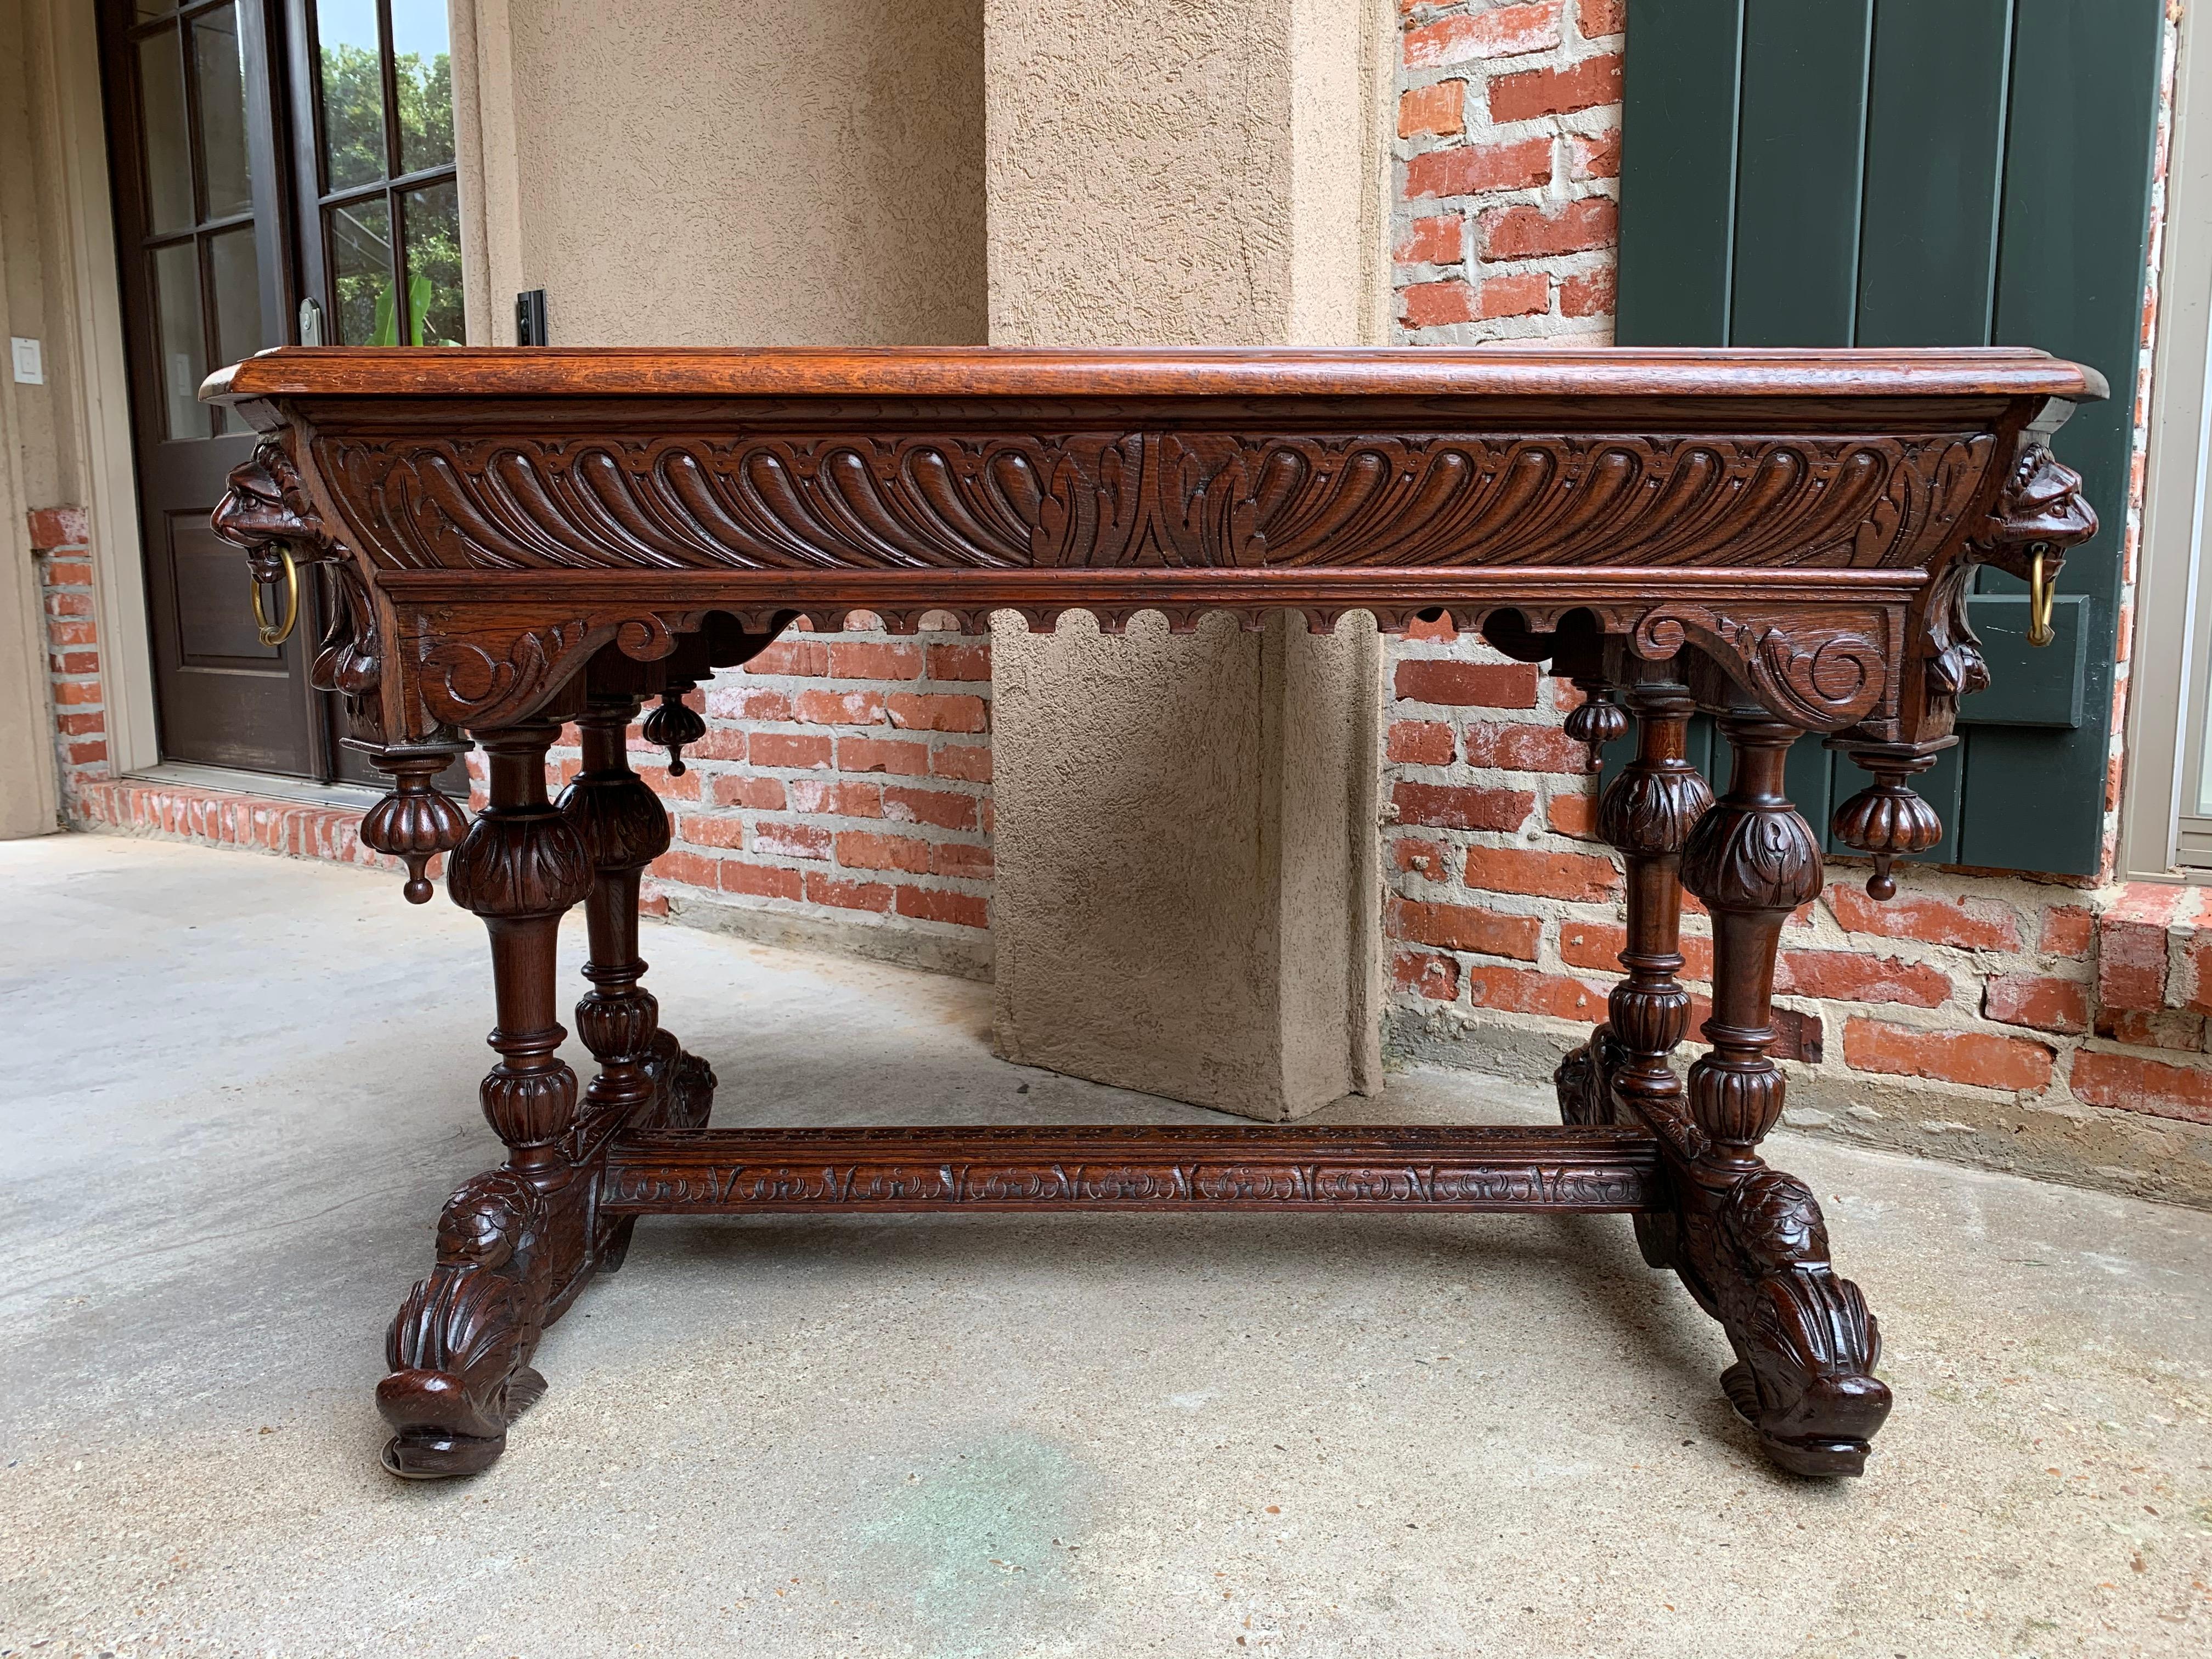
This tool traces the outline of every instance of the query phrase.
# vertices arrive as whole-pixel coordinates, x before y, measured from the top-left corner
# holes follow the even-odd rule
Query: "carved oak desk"
[[[1784,921],[1821,889],[1820,842],[1782,793],[1786,750],[1808,731],[1853,757],[1875,782],[1838,811],[1833,834],[1873,857],[1872,891],[1893,892],[1889,860],[1930,848],[1940,827],[1907,782],[1950,743],[1957,701],[1987,680],[1964,601],[1978,563],[2048,585],[2095,522],[2044,442],[2078,400],[2105,395],[2096,373],[2034,352],[694,350],[278,349],[214,377],[205,392],[266,434],[214,520],[264,583],[297,585],[298,562],[328,565],[337,603],[313,673],[347,702],[356,742],[393,783],[362,823],[364,842],[404,861],[416,902],[441,853],[450,896],[489,927],[498,1022],[481,1105],[509,1154],[446,1206],[434,1267],[397,1315],[379,1396],[394,1474],[429,1478],[483,1469],[544,1382],[529,1363],[543,1328],[622,1256],[637,1216],[823,1210],[1542,1210],[1630,1212],[1647,1261],[1674,1271],[1735,1349],[1722,1384],[1778,1463],[1808,1475],[1857,1474],[1888,1407],[1875,1322],[1856,1287],[1834,1273],[1814,1195],[1757,1151],[1781,1110],[1784,1080],[1767,1053],[1773,959]],[[1599,827],[1627,865],[1627,945],[1607,1020],[1558,1070],[1563,1127],[706,1128],[714,1073],[659,1027],[637,951],[640,873],[669,843],[666,814],[625,759],[632,720],[676,762],[704,726],[681,697],[716,668],[744,663],[801,617],[830,629],[864,609],[901,631],[941,611],[972,631],[1007,609],[1042,628],[1079,607],[1114,630],[1146,609],[1188,630],[1205,611],[1303,611],[1318,629],[1364,609],[1387,630],[1437,612],[1588,692],[1566,724],[1593,749],[1637,726],[1636,757],[1602,797]],[[1677,927],[1684,888],[1711,912],[1716,961],[1707,1048],[1680,1079],[1669,1061],[1688,1024]],[[556,931],[581,902],[591,947],[576,1022],[599,1068],[584,1088],[557,1055]],[[1719,800],[1685,759],[1685,724],[1700,707],[1718,714],[1734,757]],[[489,755],[489,805],[471,823],[432,782],[471,738]],[[549,801],[545,752],[567,720],[580,726],[584,771]]]

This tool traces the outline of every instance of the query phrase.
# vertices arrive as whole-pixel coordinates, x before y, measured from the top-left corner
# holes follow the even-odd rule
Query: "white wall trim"
[[[51,153],[59,167],[67,295],[55,297],[70,314],[81,393],[76,402],[76,446],[89,517],[109,765],[117,775],[159,763],[160,755],[118,266],[110,190],[95,8],[76,0],[33,0],[45,17],[46,87],[40,105]]]
[[[28,550],[27,514],[30,507],[22,481],[21,414],[13,375],[0,369],[0,552],[5,552],[4,589],[0,589],[0,618],[5,618],[5,633],[0,635],[0,840],[51,834],[58,827],[59,798],[41,574]],[[0,220],[0,270],[4,270],[9,253],[8,225]],[[0,326],[10,321],[7,286],[0,282]],[[0,332],[14,333],[13,326],[1,326]]]
[[[2204,549],[2200,507],[2207,481],[2207,352],[2212,352],[2212,42],[2197,40],[2193,13],[2180,26],[2171,155],[2163,222],[2165,246],[2159,281],[2160,313],[2150,396],[2146,495],[2130,665],[2125,769],[2118,879],[2171,881],[2193,878],[2175,867],[2175,830],[2187,769],[2185,750],[2191,728],[2188,712],[2206,696],[2206,663],[2195,629]]]
[[[521,288],[520,180],[514,106],[512,39],[507,0],[448,0],[457,148],[457,177],[462,222],[463,273],[468,344],[515,344],[513,298]]]

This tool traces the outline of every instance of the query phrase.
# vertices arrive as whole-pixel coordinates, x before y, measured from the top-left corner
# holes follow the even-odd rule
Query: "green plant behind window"
[[[464,331],[458,199],[448,181],[405,192],[394,201],[405,216],[407,338],[413,344],[459,345]],[[332,210],[335,239],[333,285],[341,338],[360,343],[397,345],[402,338],[392,232],[383,197],[372,197]],[[358,45],[325,43],[320,58],[328,181],[333,189],[386,177],[382,86],[378,52]],[[394,76],[402,165],[409,173],[451,163],[454,154],[450,54],[409,52],[396,57]]]

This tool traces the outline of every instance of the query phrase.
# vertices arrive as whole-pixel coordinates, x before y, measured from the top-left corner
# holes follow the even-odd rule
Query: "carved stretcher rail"
[[[1632,1212],[1657,1208],[1662,1191],[1656,1140],[1642,1130],[1486,1127],[1262,1128],[977,1126],[855,1131],[767,1129],[623,1134],[611,1146],[601,1188],[600,1207],[610,1212],[731,1214],[766,1211],[1097,1210],[1426,1210],[1459,1212]]]
[[[2047,580],[2096,523],[2049,442],[2075,402],[2105,395],[2095,372],[2032,351],[689,351],[278,350],[224,371],[205,390],[265,434],[214,520],[264,581],[300,561],[324,568],[335,618],[312,669],[393,788],[363,821],[363,842],[406,861],[410,899],[428,899],[432,861],[490,934],[499,1022],[480,1103],[509,1157],[456,1193],[440,1223],[436,1261],[392,1324],[380,1397],[393,1473],[430,1479],[483,1469],[544,1382],[529,1362],[544,1328],[623,1255],[641,1214],[1013,1210],[1626,1211],[1644,1253],[1715,1317],[1734,1354],[1722,1386],[1769,1456],[1801,1474],[1856,1474],[1890,1407],[1875,1316],[1834,1264],[1814,1194],[1758,1152],[1784,1107],[1771,998],[1781,928],[1823,886],[1821,840],[1783,792],[1790,745],[1814,732],[1874,775],[1829,828],[1875,863],[1869,890],[1888,896],[1892,861],[1935,847],[1942,827],[1908,784],[1951,744],[1960,702],[1989,680],[1965,602],[1980,566]],[[1601,799],[1596,827],[1626,866],[1624,972],[1601,1023],[1558,1070],[1562,1127],[706,1129],[715,1075],[661,1028],[638,947],[641,876],[670,843],[667,816],[628,761],[633,725],[679,769],[706,727],[686,693],[796,627],[840,628],[854,612],[979,631],[1008,611],[1041,629],[1079,609],[1113,632],[1148,610],[1187,631],[1208,613],[1301,612],[1318,629],[1363,611],[1386,630],[1443,617],[1587,693],[1565,726],[1590,752],[1634,731],[1637,752]],[[598,1067],[586,1087],[562,1059],[553,964],[562,915],[582,904],[592,948],[575,1024]],[[1714,966],[1705,1051],[1678,1074],[1691,1009],[1679,928],[1686,888],[1710,915]],[[489,754],[489,806],[471,822],[432,781],[470,741]],[[1718,717],[1734,769],[1719,798],[1687,759],[1687,723],[1701,708]],[[584,769],[550,799],[546,751],[568,721],[580,730]]]

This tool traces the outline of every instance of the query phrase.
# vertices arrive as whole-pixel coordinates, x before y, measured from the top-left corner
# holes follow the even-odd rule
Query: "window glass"
[[[393,57],[403,173],[411,173],[454,163],[453,119],[447,0],[392,0],[391,13]]]
[[[420,345],[457,345],[463,343],[465,330],[457,190],[453,181],[413,190],[404,198],[404,215],[409,283],[410,343]]]
[[[210,435],[209,410],[198,400],[198,390],[207,372],[196,243],[188,240],[158,248],[152,257],[167,436],[172,439],[198,439]]]
[[[375,0],[322,0],[315,8],[326,190],[335,191],[374,182],[386,176],[382,76]]]
[[[2204,733],[2203,752],[2198,770],[2198,797],[2195,810],[2196,816],[2212,818],[2212,718],[2204,718],[2206,711],[2200,711],[2200,718]],[[2208,701],[2212,701],[2212,687],[2208,687]]]
[[[325,210],[327,243],[336,299],[336,337],[332,343],[349,345],[394,345],[399,339],[391,244],[392,232],[387,199],[380,195],[368,200]]]
[[[258,252],[253,228],[247,224],[208,238],[208,268],[216,316],[215,367],[230,366],[263,348]],[[246,426],[234,410],[219,412],[219,423],[227,430],[243,431]]]
[[[209,274],[213,288],[216,317],[216,362],[217,368],[234,363],[263,348],[258,261],[254,228],[246,226],[215,234],[209,239]]]
[[[198,91],[198,113],[207,219],[222,219],[252,211],[251,181],[246,134],[246,85],[235,4],[201,15],[191,22]]]
[[[191,167],[178,35],[173,29],[165,29],[139,42],[139,83],[149,227],[155,234],[185,228],[196,222],[191,183]]]

